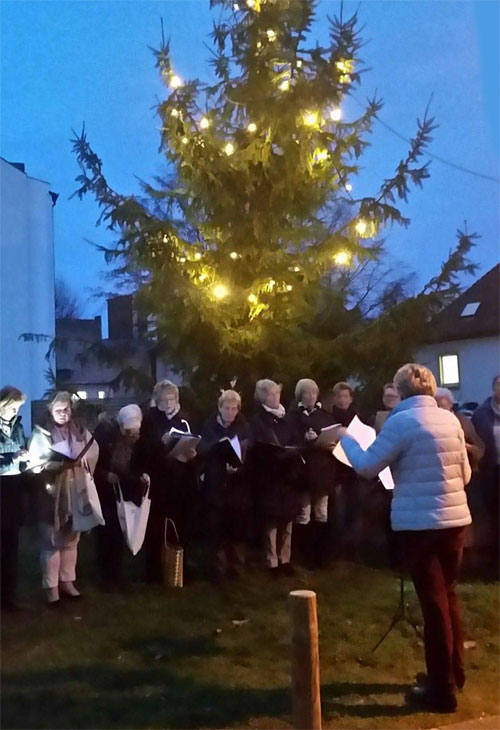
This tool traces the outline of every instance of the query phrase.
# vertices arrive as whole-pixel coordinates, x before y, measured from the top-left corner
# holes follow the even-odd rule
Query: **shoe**
[[[268,569],[268,573],[271,577],[275,579],[279,578],[280,574],[280,566],[275,566],[277,567],[269,567]]]
[[[455,669],[455,682],[456,686],[459,691],[462,691],[464,687],[466,679],[465,673],[463,668],[459,669]]]
[[[439,693],[428,687],[423,687],[419,685],[415,685],[410,690],[405,699],[409,705],[431,712],[446,713],[454,713],[457,709],[457,700],[455,694],[447,694]]]
[[[59,588],[59,592],[60,598],[67,599],[73,601],[82,599],[82,595],[77,590],[72,582],[61,582]]]
[[[296,571],[295,570],[293,566],[289,563],[284,563],[286,564],[281,564],[279,567],[279,572],[284,576],[294,576]]]

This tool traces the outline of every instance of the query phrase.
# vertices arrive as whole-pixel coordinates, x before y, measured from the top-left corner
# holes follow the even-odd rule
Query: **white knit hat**
[[[142,420],[142,413],[140,407],[134,403],[121,408],[117,415],[117,421],[122,429],[140,428]]]

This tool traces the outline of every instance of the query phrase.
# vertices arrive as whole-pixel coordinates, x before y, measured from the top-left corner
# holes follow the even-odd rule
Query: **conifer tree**
[[[418,124],[405,160],[396,161],[394,177],[384,180],[370,198],[355,199],[352,186],[373,122],[383,103],[377,98],[369,99],[360,118],[345,120],[343,101],[359,86],[363,69],[357,16],[330,19],[329,45],[321,47],[310,38],[316,0],[210,0],[221,15],[211,34],[214,49],[210,61],[217,82],[209,84],[183,78],[164,39],[154,54],[159,74],[165,83],[165,96],[156,107],[161,123],[161,151],[168,162],[166,177],[143,185],[143,196],[124,196],[108,187],[100,160],[89,144],[85,129],[72,140],[81,171],[77,196],[93,193],[102,209],[101,219],[118,234],[115,247],[104,249],[107,260],[115,262],[118,277],[139,281],[138,294],[143,310],[154,315],[159,339],[189,386],[209,385],[227,387],[235,377],[243,390],[259,377],[274,377],[285,382],[318,371],[328,378],[328,363],[335,362],[337,370],[356,367],[356,341],[365,324],[359,310],[348,312],[341,292],[347,266],[378,258],[383,248],[379,237],[392,225],[408,226],[409,221],[398,211],[397,200],[406,200],[411,185],[420,185],[430,173],[421,159],[433,129],[433,120],[426,115]],[[334,337],[321,325],[326,291],[332,292],[337,301],[338,327]],[[351,362],[339,362],[340,353]]]

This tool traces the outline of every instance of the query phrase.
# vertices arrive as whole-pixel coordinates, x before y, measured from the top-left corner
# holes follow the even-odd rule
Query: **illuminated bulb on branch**
[[[169,83],[170,87],[170,88],[175,89],[180,88],[182,85],[182,80],[179,76],[174,74],[170,79]]]
[[[200,260],[202,256],[203,255],[199,252],[196,252],[194,256],[195,261],[196,260]]]
[[[238,253],[234,251],[230,253],[230,257],[232,260],[236,260],[238,257]]]
[[[269,284],[270,288],[274,288],[275,284],[276,284],[275,280],[271,279],[269,282]]]
[[[182,141],[182,144],[187,144],[188,142],[188,138],[185,136],[184,136],[181,141]]]
[[[276,32],[272,29],[268,29],[266,32],[267,37],[270,42],[274,42],[276,39]]]
[[[365,235],[367,231],[367,222],[362,219],[360,219],[357,223],[355,227],[356,232],[361,236]]]
[[[340,266],[345,266],[349,264],[350,258],[350,254],[345,251],[341,251],[336,254],[335,253],[334,259],[335,263]]]
[[[318,113],[316,112],[308,112],[306,113],[305,113],[303,118],[304,122],[305,125],[309,126],[313,126],[317,123],[318,119]]]
[[[316,162],[320,162],[325,161],[328,159],[328,152],[327,148],[322,150],[317,150],[314,154],[314,159]]]
[[[178,110],[174,108],[174,109],[171,110],[171,116],[176,117],[180,116]]]
[[[283,91],[288,91],[290,87],[290,81],[288,80],[284,80],[279,84],[278,88]]]
[[[186,257],[180,257],[179,260],[181,263],[185,263],[186,261]]]
[[[338,121],[341,119],[342,115],[341,109],[338,107],[333,109],[332,109],[330,113],[330,116],[333,121]]]
[[[248,297],[248,302],[250,302],[252,304],[256,304],[258,300],[255,294],[251,293]]]
[[[233,154],[235,150],[234,145],[230,142],[225,145],[224,150],[225,154],[229,156]]]
[[[207,279],[207,275],[205,274],[200,274],[198,278],[201,283]]]
[[[352,190],[352,185],[349,183],[348,182],[345,186],[345,190],[348,192],[351,192]]]
[[[293,290],[293,286],[289,284],[289,285],[286,286],[286,291],[288,291],[289,292]]]
[[[247,128],[248,131],[252,133],[256,131],[257,129],[257,125],[254,123],[250,123]]]
[[[210,125],[210,121],[205,117],[203,117],[200,121],[200,128],[203,129],[207,129]]]
[[[215,286],[212,290],[213,295],[218,299],[222,299],[226,297],[229,293],[228,289],[225,285],[221,284],[220,284]]]
[[[296,66],[297,68],[301,68],[302,66],[302,60],[298,59],[296,62]]]

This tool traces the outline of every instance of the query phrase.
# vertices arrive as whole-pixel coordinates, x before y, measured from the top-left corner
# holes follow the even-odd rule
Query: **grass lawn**
[[[347,562],[314,573],[302,570],[297,577],[275,580],[253,568],[244,579],[219,588],[201,579],[182,589],[152,588],[141,583],[142,556],[126,558],[130,584],[128,593],[110,594],[99,591],[93,564],[93,534],[84,536],[80,545],[79,586],[86,593],[83,601],[54,610],[44,606],[40,590],[36,546],[33,536],[25,535],[22,552],[20,594],[31,610],[2,618],[2,728],[291,728],[288,591],[306,587],[318,592],[323,723],[325,728],[406,728],[428,728],[499,713],[499,624],[498,585],[464,578],[460,588],[467,639],[477,644],[466,652],[467,683],[455,715],[413,714],[405,708],[402,696],[418,671],[424,671],[423,647],[411,628],[399,623],[375,654],[366,655],[388,626],[398,602],[398,582],[390,571]],[[416,595],[407,583],[409,613],[420,621]]]

